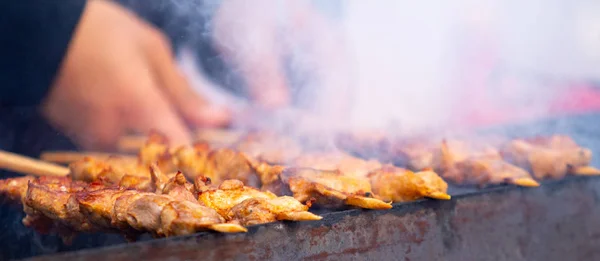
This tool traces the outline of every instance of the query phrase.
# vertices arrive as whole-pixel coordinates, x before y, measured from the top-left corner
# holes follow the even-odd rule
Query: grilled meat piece
[[[188,200],[184,200],[182,201],[172,201],[163,208],[160,217],[162,229],[162,233],[166,236],[191,234],[199,231],[212,230],[225,233],[229,233],[246,232],[246,229],[236,224],[230,224],[224,223],[224,218],[218,214],[215,210]]]
[[[363,160],[344,153],[329,152],[325,153],[314,153],[301,156],[294,160],[293,166],[302,169],[316,169],[325,173],[333,173],[328,175],[324,174],[329,179],[338,179],[338,183],[328,180],[313,181],[325,186],[334,186],[336,190],[354,193],[361,189],[353,188],[351,184],[361,184],[363,191],[358,194],[370,192],[371,188],[368,184],[372,186],[376,196],[382,196],[378,191],[385,193],[384,199],[388,201],[408,201],[410,197],[420,198],[428,196],[440,199],[448,199],[449,195],[445,194],[448,186],[435,172],[423,172],[418,175],[389,165],[383,166],[380,162],[373,160]],[[290,193],[286,193],[286,186],[277,178],[283,171],[284,167],[271,166],[263,162],[254,164],[263,184],[263,189],[275,191],[279,194],[293,194],[301,199],[306,199],[305,195]],[[429,193],[421,195],[413,191],[420,188],[420,193]],[[292,179],[292,182],[304,183],[304,181]],[[306,178],[313,178],[308,174]],[[318,184],[315,188],[322,188]]]
[[[210,153],[207,158],[206,167],[202,173],[206,176],[211,178],[213,182],[217,184],[224,180],[233,179],[239,180],[251,187],[260,187],[260,181],[257,175],[254,171],[248,158],[245,154],[228,149],[218,149]]]
[[[159,195],[152,193],[145,193],[140,197],[133,201],[131,203],[126,209],[125,221],[132,227],[137,230],[142,231],[149,232],[157,236],[163,235],[163,231],[161,221],[161,213],[164,207],[175,199],[165,195]]]
[[[223,148],[211,151],[203,147],[195,146],[192,148],[185,148],[181,149],[176,152],[176,157],[180,159],[179,164],[180,169],[187,178],[194,179],[200,176],[204,176],[208,177],[216,184],[228,179],[238,179],[250,186],[259,187],[260,185],[258,177],[251,167],[248,158],[244,154],[227,148]]]
[[[413,142],[406,142],[398,143],[394,144],[395,153],[398,157],[400,163],[410,169],[417,171],[434,167],[434,156],[435,146],[433,142],[415,141]]]
[[[173,154],[174,158],[178,160],[178,170],[183,172],[186,177],[194,181],[198,176],[202,176],[203,172],[206,168],[209,152],[210,154],[211,149],[208,144],[204,143],[196,143],[191,146],[184,146],[174,150]]]
[[[280,220],[304,221],[305,220],[317,220],[321,218],[307,211],[309,207],[304,205],[293,198],[289,197],[278,197],[274,194],[270,192],[264,192],[245,186],[240,180],[226,180],[217,188],[209,188],[202,182],[196,182],[197,189],[201,191],[198,199],[207,206],[214,209],[229,221],[235,221],[244,224],[260,224]]]
[[[297,168],[308,168],[331,171],[339,171],[345,175],[348,176],[360,178],[366,177],[370,172],[382,167],[382,165],[379,161],[373,160],[365,160],[357,158],[342,152],[325,152],[323,153],[313,153],[300,156],[293,160],[289,166]]]
[[[323,218],[312,213],[308,212],[309,206],[301,203],[293,197],[285,196],[270,199],[260,198],[250,198],[245,200],[231,208],[227,213],[227,217],[238,222],[242,225],[247,226],[274,222],[278,220],[309,221],[307,220],[319,220]]]
[[[198,193],[194,187],[194,185],[187,181],[186,177],[180,172],[177,172],[174,177],[169,179],[166,175],[165,176],[156,164],[151,164],[151,170],[152,180],[154,181],[155,189],[155,193],[160,194],[169,195],[181,200],[187,200],[193,202],[198,203],[197,198]]]
[[[112,229],[114,228],[112,216],[116,200],[120,197],[123,196],[138,194],[140,192],[133,190],[127,190],[120,188],[106,188],[88,192],[78,193],[73,197],[79,205],[80,212],[92,223],[106,229]],[[124,233],[129,233],[133,230],[128,227],[122,227]]]
[[[435,161],[443,178],[459,184],[473,184],[483,186],[490,184],[499,184],[506,183],[529,187],[534,187],[539,185],[526,170],[522,169],[503,160],[498,151],[489,146],[474,145],[465,142],[457,141],[449,142],[443,141],[438,152],[434,156]]]
[[[151,141],[144,147],[140,153],[145,158],[144,162],[149,165],[156,162],[162,172],[169,173],[175,171],[181,171],[188,179],[193,180],[200,176],[207,176],[217,183],[227,179],[238,179],[249,185],[258,187],[260,184],[258,178],[250,166],[249,160],[245,154],[227,148],[223,148],[212,150],[207,143],[196,143],[192,146],[184,146],[170,151],[166,147],[164,140],[156,138]],[[158,143],[153,145],[152,141]],[[149,173],[146,177],[150,177]]]
[[[27,191],[27,186],[29,182],[36,178],[32,176],[26,176],[24,177],[20,177],[0,180],[0,196],[11,201],[11,202],[20,203],[23,198],[25,198]]]
[[[169,151],[168,140],[162,135],[154,132],[149,135],[148,140],[140,150],[138,156],[138,160],[132,160],[131,158],[117,157],[110,157],[105,160],[94,159],[88,157],[70,164],[71,176],[74,180],[78,180],[90,182],[100,180],[107,185],[118,185],[122,187],[144,191],[154,191],[153,183],[149,168],[150,164],[156,164],[164,172],[169,173],[173,173],[177,171],[177,161]],[[167,177],[166,180],[171,177]]]
[[[29,182],[23,204],[28,208],[35,210],[36,214],[40,213],[46,217],[66,226],[76,231],[97,231],[98,229],[88,222],[80,212],[78,204],[73,204],[71,197],[73,192],[81,191],[81,187],[72,187],[70,180],[66,179],[45,179],[47,180],[37,179]]]
[[[299,156],[303,152],[300,144],[293,139],[271,132],[250,132],[233,145],[232,148],[244,153],[252,158],[272,164],[283,164]]]
[[[452,167],[443,173],[443,177],[458,184],[473,184],[483,186],[490,184],[501,184],[505,183],[528,187],[535,187],[539,186],[539,183],[533,179],[529,173],[523,169],[495,157],[480,157],[478,158],[469,158],[462,161],[458,162]]]
[[[307,168],[287,168],[282,171],[279,181],[288,186],[294,197],[301,202],[305,202],[314,201],[313,204],[329,208],[338,208],[346,206],[354,206],[369,209],[388,209],[392,207],[390,204],[373,197],[374,195],[371,189],[371,185],[368,178],[362,178],[347,176],[338,171],[324,171]]]
[[[598,171],[593,171],[594,169],[588,166],[591,161],[592,154],[591,150],[580,147],[571,139],[565,136],[551,136],[553,137],[531,139],[529,140],[514,140],[507,143],[502,149],[502,157],[509,162],[531,171],[534,177],[538,179],[547,179],[545,178],[557,179],[562,178],[568,174],[599,175]]]
[[[10,178],[8,179],[0,180],[0,195],[12,203],[22,205],[24,211],[27,215],[23,219],[23,224],[34,229],[40,233],[46,234],[57,230],[58,223],[45,216],[39,211],[32,208],[27,205],[23,204],[27,195],[29,182],[36,180],[36,178],[31,176],[24,177]],[[57,178],[57,181],[52,182],[59,182],[63,181],[70,182],[68,179]],[[47,184],[48,180],[54,178],[42,178]],[[62,228],[61,232],[65,232],[67,232]],[[67,235],[63,233],[63,237]]]
[[[121,231],[130,235],[141,232],[149,232],[156,236],[169,236],[208,230],[215,228],[222,232],[240,232],[245,231],[243,227],[226,225],[226,230],[219,226],[225,220],[213,210],[187,200],[180,200],[170,196],[112,188],[86,193],[78,193],[77,198],[83,214],[96,224],[111,228],[117,228]]]
[[[73,180],[89,182],[100,180],[114,184],[119,184],[125,175],[141,178],[149,178],[150,176],[148,167],[138,164],[138,163],[127,158],[111,157],[106,160],[99,160],[87,157],[82,160],[74,162],[69,165],[71,172],[70,174]]]
[[[401,166],[416,171],[429,168],[433,168],[433,156],[436,146],[435,140],[430,138],[430,136],[424,136],[405,138],[401,139],[393,137],[383,132],[378,132],[373,131],[361,133],[346,133],[339,135],[336,140],[336,144],[344,150],[364,158],[374,158],[384,163],[392,163],[397,166]]]
[[[105,185],[110,186],[115,186],[142,191],[153,191],[155,190],[151,175],[148,167],[144,167],[136,163],[121,160],[117,158],[113,158],[103,161],[90,158],[85,158],[84,160],[70,163],[71,177],[76,180],[100,182]],[[164,179],[168,180],[168,176]]]
[[[67,232],[91,232],[100,231],[111,232],[120,231],[128,235],[144,232],[149,232],[156,236],[180,235],[184,233],[211,230],[223,232],[242,232],[247,230],[236,224],[223,224],[225,220],[215,210],[186,199],[180,200],[172,196],[141,192],[117,187],[107,187],[101,184],[93,184],[85,185],[79,182],[74,182],[68,178],[42,178],[31,180],[26,186],[26,192],[23,196],[24,209],[27,214],[23,221],[26,225],[42,228],[46,226],[46,230],[63,230]],[[5,187],[3,193],[8,193],[15,190],[14,186]],[[165,192],[173,191],[171,186],[167,184]],[[62,234],[69,237],[74,234]]]
[[[375,194],[385,201],[402,202],[412,201],[426,197],[437,199],[447,200],[451,198],[447,193],[448,184],[442,178],[432,171],[422,171],[417,173],[404,169],[391,166],[385,166],[382,168],[374,171],[369,174],[372,187]]]
[[[191,231],[195,232],[209,230],[233,233],[246,231],[246,229],[238,225],[232,224],[223,224],[224,220],[217,212],[212,209],[187,200],[179,200],[167,195],[159,195],[152,193],[138,193],[140,194],[122,195],[116,200],[112,214],[113,224],[121,228],[129,226],[137,230],[149,232],[156,236],[180,235]]]
[[[246,186],[240,180],[227,180],[222,182],[218,188],[211,188],[200,192],[199,201],[203,202],[205,205],[214,209],[223,216],[226,217],[229,210],[236,205],[247,199],[254,198],[261,198],[270,199],[278,197],[274,194],[269,192],[263,192],[253,188]],[[198,181],[196,184],[200,184]]]
[[[367,132],[341,133],[335,136],[335,143],[337,147],[354,155],[364,158],[376,158],[383,162],[389,162],[393,159],[399,158],[391,151],[392,147],[392,141],[385,132],[377,131],[370,131]]]
[[[148,139],[142,148],[138,152],[139,165],[144,166],[148,166],[152,164],[157,164],[162,171],[166,173],[172,173],[178,171],[178,159],[173,156],[170,150],[169,142],[166,136],[162,135],[157,132],[153,131],[148,137]]]

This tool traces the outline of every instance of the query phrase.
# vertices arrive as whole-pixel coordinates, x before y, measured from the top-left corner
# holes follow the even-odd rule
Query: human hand
[[[161,32],[118,5],[110,1],[98,0],[89,1],[71,42],[60,71],[43,107],[43,113],[50,123],[69,136],[77,143],[87,149],[113,149],[120,137],[129,131],[146,132],[152,129],[160,131],[166,135],[175,143],[185,143],[190,141],[191,137],[188,126],[219,126],[227,123],[229,119],[228,112],[211,106],[207,101],[200,97],[191,89],[177,66],[170,48],[170,43]]]

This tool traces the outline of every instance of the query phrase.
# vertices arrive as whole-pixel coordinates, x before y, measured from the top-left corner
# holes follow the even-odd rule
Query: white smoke
[[[304,97],[309,100],[318,100],[320,110],[327,110],[327,101],[334,101],[348,92],[347,83],[353,84],[351,106],[340,119],[349,119],[353,129],[385,128],[394,123],[402,130],[410,132],[452,127],[458,118],[472,114],[490,103],[500,109],[526,108],[531,117],[546,117],[552,99],[564,92],[565,83],[600,79],[600,14],[600,2],[592,0],[571,1],[549,0],[473,0],[443,1],[350,0],[342,2],[341,23],[349,53],[347,75],[340,75],[340,71],[333,70],[336,79],[344,78],[349,80],[341,81],[331,80],[329,86],[319,86],[318,97]],[[484,101],[474,93],[487,88]],[[516,83],[516,87],[493,91],[500,86]],[[281,21],[291,17],[288,10],[282,10]],[[322,39],[323,32],[313,38]],[[318,72],[327,76],[329,70]],[[492,77],[499,72],[499,78]],[[329,122],[337,120],[333,116]]]
[[[463,93],[474,88],[496,88],[494,79],[487,79],[465,87],[465,78],[485,77],[477,75],[500,67],[508,77],[516,77],[519,87],[509,91],[493,93],[492,102],[506,107],[527,104],[527,109],[536,116],[542,116],[548,112],[550,99],[565,91],[555,87],[562,82],[593,80],[600,78],[600,12],[600,2],[591,0],[583,1],[536,0],[530,1],[509,0],[505,1],[479,0],[445,1],[390,1],[382,0],[364,1],[347,1],[345,22],[348,38],[354,47],[358,98],[353,109],[354,122],[359,126],[370,127],[381,127],[392,122],[397,122],[408,131],[442,127],[455,121],[454,117],[465,114],[465,104],[478,102],[470,99],[476,97]],[[477,60],[493,59],[489,64],[477,64]],[[480,68],[486,65],[493,66],[489,68]]]

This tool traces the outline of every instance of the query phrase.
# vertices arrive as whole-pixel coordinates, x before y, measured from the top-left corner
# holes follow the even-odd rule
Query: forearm
[[[0,32],[3,33],[0,45],[0,79],[2,85],[0,89],[0,106],[12,107],[17,106],[31,106],[39,104],[52,84],[60,68],[63,58],[67,51],[69,43],[85,6],[86,0],[20,0],[16,1],[0,1]]]

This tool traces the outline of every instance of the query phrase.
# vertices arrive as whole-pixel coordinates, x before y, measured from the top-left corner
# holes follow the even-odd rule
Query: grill
[[[450,193],[454,198],[449,201],[423,200],[411,203],[395,204],[392,209],[384,211],[351,210],[321,213],[324,217],[322,221],[296,223],[280,222],[251,227],[247,234],[229,234],[201,233],[188,236],[159,239],[143,238],[140,242],[127,244],[117,235],[96,234],[79,236],[72,246],[63,246],[58,237],[51,235],[40,236],[19,224],[22,217],[20,209],[3,205],[0,211],[3,226],[1,253],[2,260],[36,256],[31,260],[189,260],[193,259],[214,260],[230,259],[237,260],[350,260],[354,259],[385,260],[594,260],[600,258],[600,209],[599,205],[600,177],[570,177],[559,181],[545,181],[541,187],[532,189],[503,186],[481,189],[452,186]],[[583,146],[594,149],[600,148],[600,139],[595,137],[600,128],[592,123],[600,121],[600,115],[592,114],[501,128],[510,135],[522,135],[562,133],[572,136]],[[591,165],[598,166],[598,156]],[[484,131],[499,132],[499,128]]]

